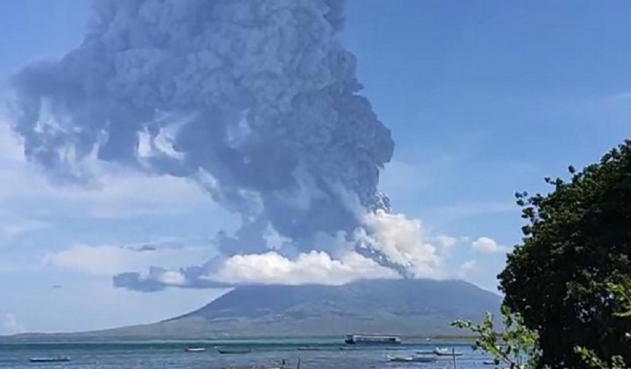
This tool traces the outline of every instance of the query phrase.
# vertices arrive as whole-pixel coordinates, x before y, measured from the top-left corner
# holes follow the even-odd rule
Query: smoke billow
[[[29,65],[13,77],[16,100],[13,129],[23,137],[26,158],[44,168],[54,181],[92,184],[99,180],[81,164],[95,156],[98,160],[128,166],[152,175],[167,175],[189,178],[205,187],[216,203],[241,216],[242,226],[232,235],[221,232],[215,242],[223,257],[219,259],[175,272],[155,269],[145,277],[133,272],[115,277],[116,286],[156,291],[161,285],[213,286],[207,279],[227,266],[232,256],[269,255],[268,233],[275,232],[285,241],[273,250],[273,256],[294,261],[298,255],[323,252],[335,259],[358,255],[405,276],[426,275],[436,262],[427,253],[375,238],[380,220],[391,222],[388,198],[377,190],[380,170],[392,157],[394,145],[389,129],[379,121],[366,98],[358,94],[362,87],[355,76],[356,58],[334,39],[344,22],[344,0],[97,0],[83,43],[63,58]],[[183,278],[163,278],[173,272]]]

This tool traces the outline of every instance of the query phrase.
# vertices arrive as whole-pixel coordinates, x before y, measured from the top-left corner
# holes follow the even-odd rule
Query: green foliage
[[[576,347],[575,352],[579,354],[588,366],[593,369],[627,369],[628,367],[622,356],[618,355],[613,356],[610,360],[605,361],[599,358],[593,351],[583,347]],[[618,284],[610,283],[608,284],[608,288],[615,300],[623,306],[623,311],[614,314],[617,315],[615,316],[626,319],[631,319],[631,293],[629,293],[631,285],[627,279]],[[628,345],[630,344],[631,336],[631,332],[626,332],[625,337]]]
[[[502,306],[501,313],[502,329],[498,331],[494,324],[493,314],[487,312],[485,317],[481,323],[476,325],[470,321],[458,320],[453,322],[452,326],[468,330],[477,336],[474,349],[478,349],[483,351],[492,356],[494,360],[495,367],[507,367],[511,369],[524,368],[534,368],[539,352],[537,344],[538,338],[536,333],[524,327],[522,317],[510,313],[508,307]]]
[[[629,290],[623,285],[631,276],[631,149],[631,140],[626,142],[603,156],[600,162],[589,166],[579,172],[573,167],[569,168],[571,180],[545,178],[552,190],[549,194],[529,196],[526,192],[516,194],[517,202],[522,208],[522,217],[528,222],[523,228],[523,241],[508,257],[506,267],[498,277],[505,296],[504,303],[511,312],[522,317],[524,326],[538,333],[538,366],[558,369],[569,367],[574,369],[591,368],[590,360],[585,360],[583,353],[590,352],[595,358],[612,358],[618,356],[623,363],[631,364],[631,347],[626,339],[626,333],[631,331],[631,320],[620,291],[612,291],[612,286],[623,286],[624,292]],[[611,359],[605,359],[603,365],[618,365]]]
[[[594,369],[628,369],[621,356],[618,355],[613,357],[608,361],[604,361],[599,358],[591,351],[580,347],[578,347],[574,350],[582,357],[587,367]]]
[[[515,369],[519,368],[532,369],[539,367],[538,361],[540,353],[537,333],[526,328],[523,323],[523,319],[518,315],[512,314],[507,306],[503,305],[501,311],[502,328],[499,332],[494,325],[493,315],[488,312],[482,322],[476,325],[469,321],[458,320],[453,322],[452,326],[468,330],[477,336],[474,349],[479,349],[492,356],[496,367]],[[574,348],[573,352],[579,356],[581,366],[592,369],[629,369],[621,355],[616,355],[607,360],[602,360],[591,350],[580,346]],[[619,284],[608,283],[608,289],[614,298],[624,306],[624,311],[618,312],[616,316],[627,319],[631,318],[631,283],[626,281]],[[631,340],[631,332],[627,332],[625,336],[627,340]]]

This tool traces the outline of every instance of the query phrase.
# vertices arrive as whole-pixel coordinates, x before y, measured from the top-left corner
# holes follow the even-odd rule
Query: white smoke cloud
[[[359,228],[356,234],[357,237],[372,249],[377,250],[392,264],[405,266],[407,271],[417,278],[438,277],[441,273],[441,262],[436,246],[429,243],[429,237],[424,230],[419,220],[407,218],[404,214],[393,214],[378,208],[374,213],[367,213],[364,220],[366,227]]]
[[[365,215],[365,225],[357,229],[350,241],[343,241],[343,237],[334,240],[340,245],[337,250],[345,250],[336,258],[331,257],[328,253],[317,251],[299,254],[294,260],[273,252],[261,254],[235,255],[226,260],[216,274],[208,277],[217,281],[236,284],[247,283],[270,283],[301,284],[306,283],[341,284],[358,279],[383,278],[400,278],[399,273],[368,257],[362,255],[352,250],[352,245],[359,241],[378,251],[387,258],[386,264],[406,265],[408,270],[413,272],[414,278],[446,278],[450,273],[445,270],[440,248],[429,242],[436,240],[439,244],[447,242],[451,247],[456,240],[442,235],[432,239],[423,228],[419,220],[407,218],[404,214],[393,214],[380,210]]]
[[[359,279],[368,279],[397,278],[401,277],[393,270],[382,266],[372,260],[353,252],[344,255],[339,259],[332,259],[330,255],[324,252],[312,251],[306,254],[300,254],[294,261],[275,252],[269,252],[264,254],[246,255],[235,255],[228,259],[211,279],[232,284],[250,284],[254,283],[275,284],[289,284],[293,285],[311,283],[334,285],[342,284]]]
[[[419,220],[408,218],[401,214],[391,214],[384,211],[378,211],[365,215],[365,225],[348,237],[341,233],[333,237],[322,234],[318,237],[312,251],[288,257],[274,251],[257,254],[241,254],[219,259],[193,269],[172,270],[153,267],[144,277],[137,273],[129,273],[116,279],[123,286],[131,284],[144,291],[157,291],[161,286],[182,287],[220,287],[247,284],[304,284],[309,283],[335,285],[361,279],[384,279],[401,278],[399,272],[385,265],[406,265],[407,270],[413,271],[413,278],[433,278],[437,279],[453,277],[453,273],[446,269],[445,257],[456,242],[454,238],[442,235],[434,237],[424,230]],[[361,241],[387,258],[379,261],[354,251],[354,245]],[[334,250],[333,255],[317,249],[327,249]]]

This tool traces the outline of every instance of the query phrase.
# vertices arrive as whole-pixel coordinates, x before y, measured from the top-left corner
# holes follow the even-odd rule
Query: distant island
[[[455,319],[480,320],[486,311],[497,313],[501,302],[500,296],[461,280],[400,279],[396,280],[362,280],[338,286],[308,285],[291,286],[285,285],[258,285],[238,287],[203,307],[187,314],[157,323],[88,332],[43,334],[28,333],[0,338],[3,341],[34,341],[43,342],[56,341],[209,340],[241,338],[324,337],[340,337],[349,333],[397,334],[411,339],[464,340],[470,339],[460,330],[449,325]]]

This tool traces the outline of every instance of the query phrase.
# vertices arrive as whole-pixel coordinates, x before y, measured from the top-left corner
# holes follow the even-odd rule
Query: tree
[[[493,314],[487,312],[485,317],[481,323],[476,325],[470,321],[456,320],[451,325],[463,329],[467,329],[477,336],[474,348],[476,350],[482,350],[493,357],[496,368],[503,367],[501,368],[517,369],[523,367],[529,369],[535,367],[539,353],[538,344],[538,338],[536,332],[529,330],[524,326],[523,321],[519,315],[511,314],[508,308],[504,305],[501,310],[502,315],[501,317],[503,327],[498,331],[494,324]]]
[[[531,369],[538,368],[541,351],[539,346],[537,333],[525,327],[522,318],[517,314],[511,313],[507,306],[503,305],[501,309],[503,327],[498,331],[494,325],[493,314],[487,313],[481,324],[474,324],[470,321],[456,320],[451,325],[463,329],[467,329],[477,336],[474,349],[483,351],[494,358],[495,368],[504,367],[511,369]],[[575,347],[573,351],[579,355],[581,365],[591,369],[629,369],[621,356],[615,356],[607,360],[602,360],[592,351],[583,347]],[[631,319],[631,283],[627,282],[622,284],[609,284],[608,288],[614,298],[624,306],[624,311],[616,314],[620,318]],[[626,333],[627,340],[631,340],[631,333]]]
[[[529,197],[527,193],[516,193],[517,202],[522,208],[522,217],[528,222],[522,229],[524,242],[508,255],[506,268],[498,275],[501,290],[505,295],[504,303],[509,310],[521,317],[526,328],[537,333],[540,352],[537,366],[548,366],[553,369],[568,368],[586,368],[590,365],[575,348],[579,347],[599,358],[611,358],[618,355],[625,364],[631,364],[631,347],[626,340],[626,333],[631,331],[631,320],[618,314],[624,310],[624,304],[610,291],[610,286],[626,283],[631,276],[631,141],[627,141],[603,156],[599,163],[588,166],[581,173],[570,167],[570,181],[545,179],[554,189],[547,195],[538,194]],[[612,359],[605,359],[604,364],[612,364]]]

